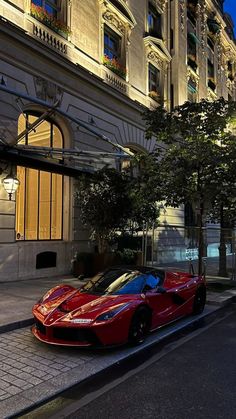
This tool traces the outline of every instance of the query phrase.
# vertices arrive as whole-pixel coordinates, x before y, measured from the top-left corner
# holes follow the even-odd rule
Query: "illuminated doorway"
[[[19,166],[17,169],[17,176],[20,181],[20,186],[18,189],[16,197],[16,240],[63,240],[63,186],[64,180],[62,175]],[[50,147],[63,148],[63,136],[61,131],[57,125],[51,120],[44,120],[34,130],[27,134],[19,143],[20,144],[42,147]],[[26,113],[20,116],[19,121],[19,132],[23,131],[38,118],[38,115],[31,113]]]

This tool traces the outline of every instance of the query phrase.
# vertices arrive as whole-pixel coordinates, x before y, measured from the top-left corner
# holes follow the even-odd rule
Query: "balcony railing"
[[[67,41],[59,34],[55,32],[51,29],[33,17],[31,16],[27,16],[27,28],[29,33],[32,33],[32,35],[51,48],[64,55],[67,55]]]
[[[124,79],[120,77],[106,67],[104,65],[104,80],[105,82],[113,87],[123,93],[127,93],[127,84],[124,80]]]

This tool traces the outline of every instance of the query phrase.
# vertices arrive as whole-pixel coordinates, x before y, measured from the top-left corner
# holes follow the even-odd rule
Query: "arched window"
[[[56,174],[34,169],[21,167],[17,168],[17,176],[20,181],[20,185],[17,192],[16,201],[16,240],[62,240],[63,212],[63,176]],[[24,137],[20,142],[22,144],[40,147],[50,147],[63,148],[63,136],[57,125],[50,120],[45,120],[33,130]],[[39,117],[31,113],[26,113],[20,116],[19,121],[19,131],[21,132],[25,129]]]

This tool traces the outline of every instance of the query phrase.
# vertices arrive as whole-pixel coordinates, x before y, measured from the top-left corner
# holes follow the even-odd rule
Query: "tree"
[[[90,177],[83,177],[79,180],[76,194],[78,205],[80,211],[81,221],[91,229],[91,238],[97,241],[99,254],[107,251],[110,241],[117,230],[123,228],[130,213],[131,200],[129,195],[128,178],[125,173],[120,173],[113,169],[107,167],[96,172]]]
[[[97,241],[99,254],[105,252],[109,249],[109,243],[116,235],[117,231],[122,232],[128,231],[132,233],[142,230],[157,221],[159,214],[159,209],[156,201],[159,196],[160,190],[156,187],[157,179],[157,173],[154,169],[155,165],[153,158],[142,155],[137,155],[133,160],[131,164],[131,170],[119,172],[117,170],[107,167],[94,173],[91,177],[83,177],[79,180],[76,194],[82,222],[90,228],[92,238]]]
[[[229,134],[226,129],[235,107],[235,103],[226,101],[221,98],[216,101],[210,102],[204,99],[197,103],[186,102],[170,111],[160,107],[153,111],[145,111],[144,118],[147,126],[146,133],[147,138],[155,137],[157,141],[155,155],[158,160],[163,181],[162,187],[167,204],[175,207],[190,202],[198,209],[198,223],[199,239],[198,244],[199,261],[198,270],[200,275],[202,271],[203,241],[203,225],[204,217],[210,210],[212,203],[220,193],[226,178],[222,174],[221,168],[228,162],[226,148],[227,141]]]

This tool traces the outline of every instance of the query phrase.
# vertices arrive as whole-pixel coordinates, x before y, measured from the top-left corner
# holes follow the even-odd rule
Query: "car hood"
[[[93,321],[100,315],[103,313],[123,305],[124,303],[128,305],[135,301],[136,297],[128,295],[118,295],[100,296],[82,293],[76,291],[75,293],[67,298],[60,297],[60,301],[43,303],[38,305],[37,311],[43,315],[44,319],[43,321],[44,325],[51,325],[62,321],[69,322],[76,318],[77,319],[89,319]]]

